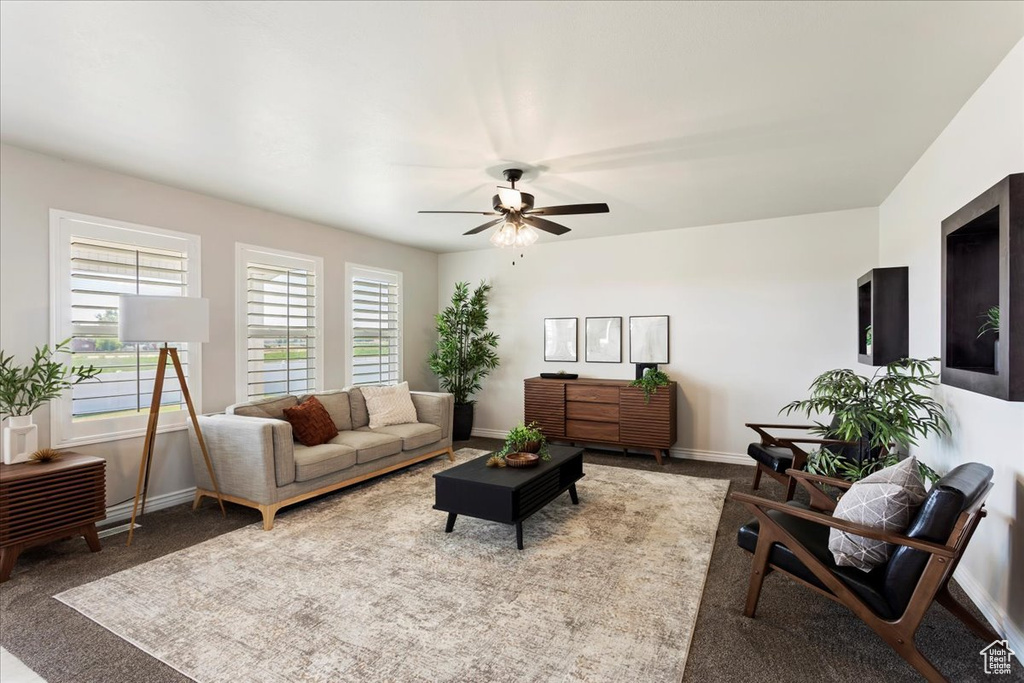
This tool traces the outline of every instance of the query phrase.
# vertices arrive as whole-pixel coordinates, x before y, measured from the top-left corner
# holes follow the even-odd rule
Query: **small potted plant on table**
[[[532,422],[528,425],[521,423],[510,430],[506,437],[504,446],[489,459],[487,465],[493,467],[503,467],[507,465],[514,467],[526,467],[538,464],[540,460],[550,460],[546,439],[536,423]]]

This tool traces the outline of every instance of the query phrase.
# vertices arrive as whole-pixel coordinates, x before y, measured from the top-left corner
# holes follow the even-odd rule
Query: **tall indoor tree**
[[[436,316],[438,338],[436,350],[429,357],[429,368],[439,377],[441,389],[454,395],[455,407],[453,440],[467,440],[471,434],[473,419],[473,395],[481,389],[481,382],[501,363],[496,352],[500,336],[487,330],[489,314],[487,301],[492,285],[482,282],[470,295],[469,282],[458,282],[449,305]]]

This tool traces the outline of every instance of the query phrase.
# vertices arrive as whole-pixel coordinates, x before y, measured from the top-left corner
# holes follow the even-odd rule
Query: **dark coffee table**
[[[583,477],[583,449],[564,446],[549,446],[550,459],[532,468],[488,468],[485,463],[492,454],[487,454],[433,475],[435,480],[435,509],[448,512],[446,534],[453,530],[456,518],[460,514],[516,526],[517,549],[523,549],[523,521],[568,490],[573,504],[579,504],[575,483]]]

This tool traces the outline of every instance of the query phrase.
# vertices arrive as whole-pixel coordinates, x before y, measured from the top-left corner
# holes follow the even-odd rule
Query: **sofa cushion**
[[[403,450],[412,450],[436,442],[442,438],[442,430],[435,425],[415,422],[402,424],[392,425],[372,429],[368,427],[358,430],[388,435],[402,438]]]
[[[351,417],[352,429],[358,429],[369,425],[369,417],[365,400],[363,393],[359,387],[350,387],[346,389],[349,396],[351,411]]]
[[[369,386],[361,388],[364,397],[369,417],[369,427],[373,429],[390,425],[405,424],[417,421],[416,409],[411,399],[408,382],[403,382],[395,385],[385,386]]]
[[[360,430],[358,431],[347,431],[341,432],[329,442],[347,446],[356,449],[357,463],[361,464],[401,452],[402,448],[402,439],[396,436]]]
[[[295,481],[306,481],[337,472],[353,466],[356,462],[357,458],[355,449],[347,446],[328,443],[310,447],[296,444],[294,448],[295,474]]]
[[[312,397],[305,402],[296,407],[284,409],[285,418],[292,426],[295,440],[306,446],[316,446],[327,442],[339,433],[329,414],[317,398]]]
[[[294,396],[284,396],[231,405],[226,409],[225,413],[249,417],[267,418],[284,420],[284,409],[295,407],[298,403],[298,399]]]
[[[311,397],[316,397],[328,412],[338,431],[352,430],[352,426],[350,401],[348,393],[343,390],[334,390],[305,395],[299,398],[299,402],[303,403]]]

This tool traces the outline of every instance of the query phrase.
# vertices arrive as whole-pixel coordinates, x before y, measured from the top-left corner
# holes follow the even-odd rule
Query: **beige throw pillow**
[[[906,530],[927,494],[920,474],[916,458],[910,457],[894,465],[879,471],[853,484],[837,503],[833,516],[870,527],[900,533]],[[867,572],[887,561],[895,546],[881,541],[860,536],[831,528],[828,546],[838,566],[851,566]]]
[[[417,422],[417,416],[415,407],[411,399],[408,382],[404,382],[393,386],[362,386],[361,390],[366,402],[367,411],[369,415],[369,427],[372,429],[390,425]]]

